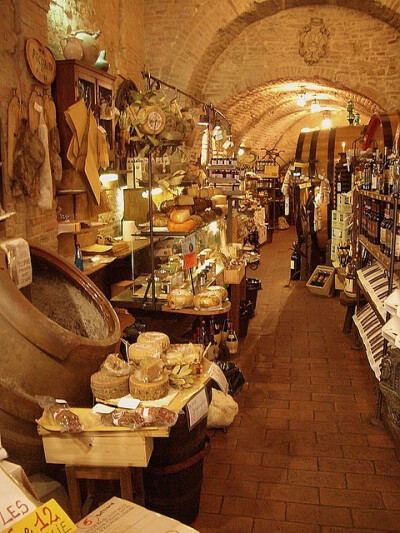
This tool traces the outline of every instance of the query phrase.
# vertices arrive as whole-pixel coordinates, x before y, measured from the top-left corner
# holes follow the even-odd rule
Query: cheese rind
[[[139,399],[143,401],[160,399],[168,394],[169,388],[169,380],[167,375],[163,374],[159,380],[152,382],[148,382],[146,383],[137,379],[131,375],[129,379],[129,388],[131,396],[135,398]]]

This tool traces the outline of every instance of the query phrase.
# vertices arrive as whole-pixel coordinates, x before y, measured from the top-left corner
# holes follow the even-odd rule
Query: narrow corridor
[[[262,247],[262,265],[250,275],[262,279],[263,290],[259,292],[256,315],[250,322],[249,331],[238,356],[231,360],[239,365],[246,377],[246,385],[237,398],[241,410],[226,435],[218,430],[211,440],[212,449],[205,463],[200,514],[193,526],[203,533],[289,533],[400,532],[400,476],[399,451],[385,430],[369,424],[376,408],[375,379],[363,351],[351,351],[352,335],[342,334],[345,310],[336,298],[322,298],[309,293],[303,281],[292,282],[288,289],[290,248],[296,234],[292,228],[285,232],[275,232],[272,243]]]

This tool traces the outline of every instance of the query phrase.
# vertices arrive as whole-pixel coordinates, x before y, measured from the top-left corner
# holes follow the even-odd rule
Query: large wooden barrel
[[[391,149],[393,148],[399,150],[400,148],[400,139],[396,135],[400,120],[400,111],[396,111],[389,113],[373,114],[366,128],[363,138],[363,150],[366,150],[375,144],[383,153],[385,147]],[[397,147],[393,146],[397,142]]]
[[[145,507],[152,510],[176,519],[186,524],[191,524],[196,518],[199,512],[200,499],[203,476],[203,461],[209,450],[209,442],[206,432],[206,420],[202,421],[189,432],[186,410],[179,415],[176,425],[171,428],[169,438],[155,438],[153,452],[148,467],[143,470],[143,481],[145,493]]]
[[[33,283],[27,290],[19,291],[5,269],[0,268],[0,337],[2,341],[0,363],[0,432],[3,444],[12,459],[20,463],[30,473],[41,468],[44,461],[41,442],[37,434],[35,419],[40,417],[41,411],[36,400],[35,395],[46,395],[64,399],[76,406],[89,406],[91,401],[90,375],[96,371],[105,357],[119,347],[120,327],[117,315],[108,301],[91,280],[61,257],[40,247],[30,245],[33,270]],[[47,302],[42,288],[47,285],[49,290],[53,279],[57,291],[54,295],[54,301]],[[85,331],[82,304],[94,318]]]
[[[327,130],[318,130],[310,132],[302,132],[299,134],[295,156],[295,161],[309,163],[310,167],[310,173],[312,178],[319,174],[323,173],[331,182],[333,181],[335,164],[339,159],[339,153],[343,151],[343,143],[345,143],[345,150],[351,149],[358,140],[358,147],[363,139],[365,126],[346,126],[344,127],[334,128]]]

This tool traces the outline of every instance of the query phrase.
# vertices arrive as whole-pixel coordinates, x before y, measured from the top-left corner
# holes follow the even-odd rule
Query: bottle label
[[[291,260],[290,265],[290,269],[293,270],[295,269],[295,264],[294,260]]]
[[[380,243],[382,244],[386,244],[386,228],[382,228],[381,226]]]
[[[397,236],[396,234],[395,245],[395,255],[397,259],[400,259],[400,234],[398,234]]]
[[[337,182],[337,192],[341,192],[341,182],[339,182],[341,181]]]

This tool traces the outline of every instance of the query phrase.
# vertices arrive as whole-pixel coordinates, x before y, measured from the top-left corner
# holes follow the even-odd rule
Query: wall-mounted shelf
[[[361,244],[386,270],[390,270],[390,259],[384,254],[380,250],[379,245],[375,245],[369,242],[365,236],[359,235],[358,239]],[[400,262],[394,264],[394,270],[400,270]]]

